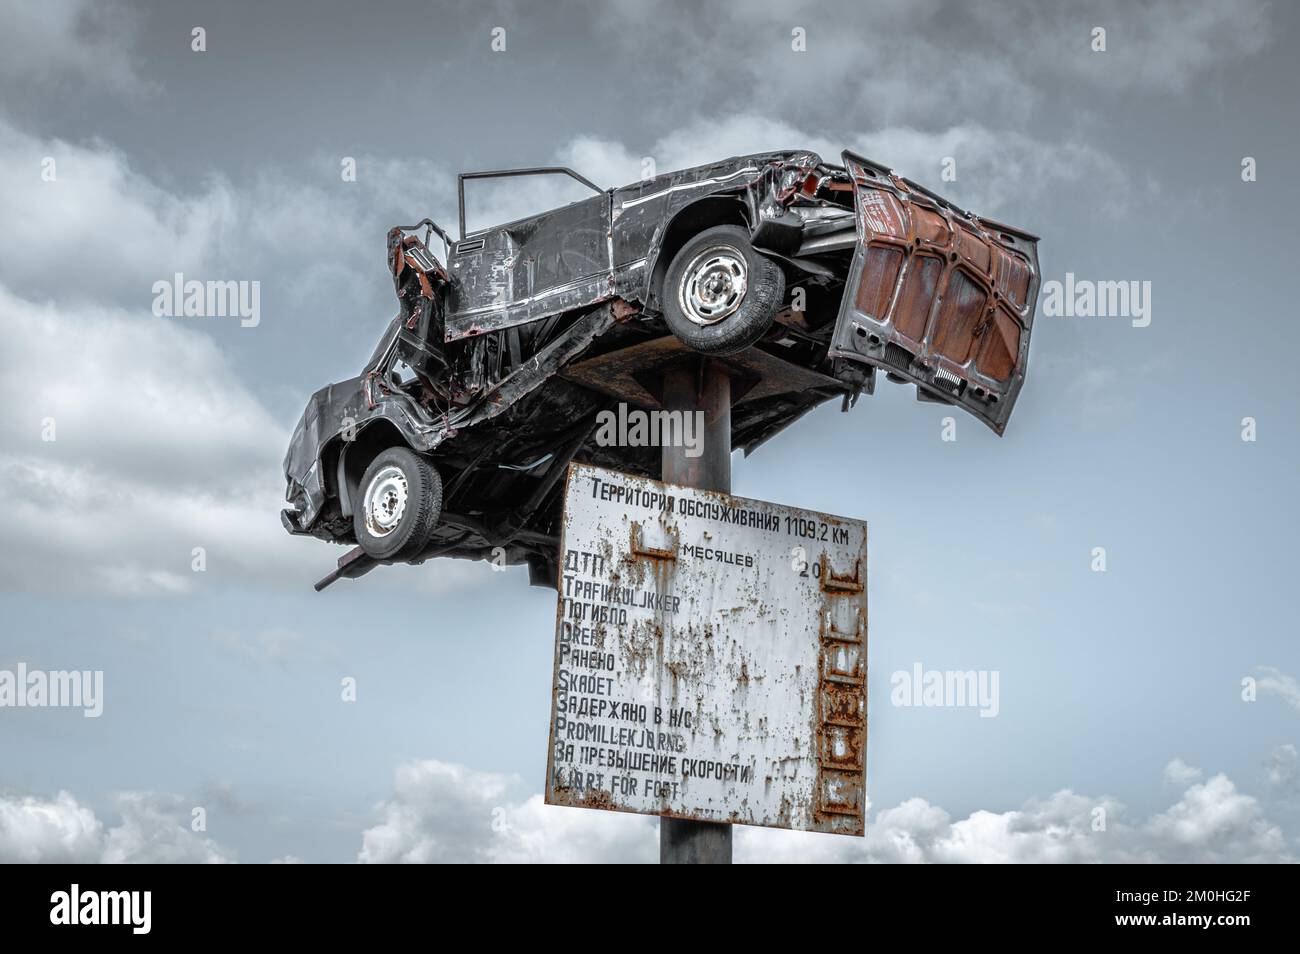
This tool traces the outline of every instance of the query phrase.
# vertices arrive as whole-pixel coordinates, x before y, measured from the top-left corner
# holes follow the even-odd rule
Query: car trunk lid
[[[882,166],[846,151],[842,157],[853,182],[857,243],[829,354],[881,368],[894,378],[917,384],[918,396],[959,405],[1002,434],[1024,379],[1039,278],[1036,236],[969,214]]]

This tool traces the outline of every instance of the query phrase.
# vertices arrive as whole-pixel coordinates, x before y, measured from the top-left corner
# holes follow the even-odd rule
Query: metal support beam
[[[732,825],[666,817],[660,817],[660,864],[732,864]]]
[[[684,446],[662,448],[662,481],[725,493],[731,490],[731,380],[725,368],[716,362],[700,358],[666,370],[663,377],[663,407],[667,410],[703,414],[702,453],[697,457],[688,457]],[[660,817],[660,864],[730,864],[732,860],[732,825]]]

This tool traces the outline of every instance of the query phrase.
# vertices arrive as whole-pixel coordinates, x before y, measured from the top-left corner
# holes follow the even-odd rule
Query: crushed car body
[[[357,546],[321,584],[360,575],[378,564],[446,556],[528,564],[532,581],[548,585],[555,577],[563,475],[571,459],[658,478],[659,447],[603,446],[596,438],[597,415],[622,404],[657,409],[656,375],[688,359],[720,361],[733,377],[732,444],[748,452],[821,403],[839,397],[845,410],[874,389],[876,372],[915,386],[919,398],[958,406],[1002,434],[1023,384],[1039,280],[1036,236],[963,211],[917,184],[848,151],[837,166],[803,150],[735,157],[605,191],[566,167],[545,167],[461,175],[459,239],[430,220],[390,230],[387,257],[400,307],[360,375],[313,394],[293,436],[285,461],[288,531]],[[465,182],[537,175],[566,175],[592,191],[591,197],[531,217],[466,233]],[[430,246],[439,237],[445,265]]]

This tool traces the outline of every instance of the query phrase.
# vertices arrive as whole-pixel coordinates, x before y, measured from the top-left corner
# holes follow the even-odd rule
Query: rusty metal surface
[[[965,213],[925,189],[847,151],[843,159],[855,185],[858,241],[830,354],[870,363],[974,414],[1001,435],[1024,380],[1039,277],[1035,236]]]
[[[642,407],[660,407],[660,398],[647,382],[664,370],[696,353],[674,336],[664,336],[574,363],[560,372],[563,377],[596,391]],[[726,357],[723,362],[742,385],[736,389],[736,403],[760,400],[787,393],[826,387],[830,392],[841,392],[844,388],[836,379],[782,359],[759,349],[754,348]],[[753,381],[752,387],[743,386],[746,381]]]
[[[572,464],[566,484],[546,800],[551,804],[600,808],[689,819],[861,835],[865,808],[867,568],[866,523]]]

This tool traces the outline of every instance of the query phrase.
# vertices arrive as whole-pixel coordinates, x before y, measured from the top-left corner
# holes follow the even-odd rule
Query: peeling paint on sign
[[[866,737],[866,523],[825,514],[655,481],[575,463],[568,472],[565,499],[546,801],[550,804],[608,809],[710,821],[860,835],[863,831]]]

